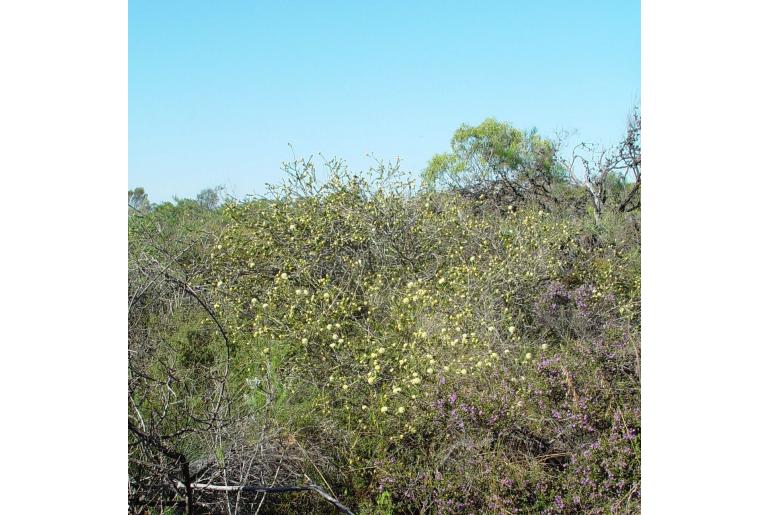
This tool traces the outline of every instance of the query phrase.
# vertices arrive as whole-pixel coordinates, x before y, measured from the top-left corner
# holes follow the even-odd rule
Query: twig
[[[222,492],[233,492],[238,491],[260,493],[283,493],[309,491],[313,491],[332,504],[341,512],[347,515],[355,515],[350,509],[343,505],[340,501],[333,497],[318,486],[313,484],[302,486],[269,487],[250,485],[213,485],[198,483],[193,483],[190,485],[193,489],[200,490]],[[180,487],[184,486],[181,482],[177,482]]]

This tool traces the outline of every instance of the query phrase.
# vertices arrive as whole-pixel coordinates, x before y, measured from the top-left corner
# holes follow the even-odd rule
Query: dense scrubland
[[[640,119],[635,112],[619,145],[603,150],[582,144],[569,150],[562,144],[493,120],[456,131],[449,152],[432,158],[419,182],[384,162],[367,172],[352,173],[341,161],[300,160],[286,164],[286,180],[263,197],[237,201],[222,199],[220,190],[206,190],[199,197],[151,206],[143,190],[129,191],[128,364],[128,458],[130,511],[157,513],[332,513],[346,509],[356,513],[626,513],[640,510],[640,206],[641,170]]]

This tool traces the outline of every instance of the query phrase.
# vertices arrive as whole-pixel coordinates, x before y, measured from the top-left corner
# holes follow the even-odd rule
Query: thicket
[[[206,191],[196,199],[151,206],[144,192],[129,192],[129,379],[128,398],[130,511],[228,513],[330,513],[347,508],[357,513],[595,513],[639,511],[641,444],[640,395],[640,121],[633,115],[626,138],[610,151],[564,157],[558,144],[493,120],[457,130],[450,152],[433,158],[419,188],[395,167],[383,164],[365,174],[353,174],[339,161],[324,162],[325,179],[318,180],[313,160],[288,163],[286,181],[265,198],[220,202],[217,190]]]

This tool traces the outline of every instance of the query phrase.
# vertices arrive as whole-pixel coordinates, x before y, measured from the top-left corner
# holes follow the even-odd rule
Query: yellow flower
[[[405,408],[402,406],[400,406],[397,411],[400,415],[401,414],[405,412]]]
[[[380,410],[383,414],[387,412],[388,411],[388,407],[386,406],[382,406]]]

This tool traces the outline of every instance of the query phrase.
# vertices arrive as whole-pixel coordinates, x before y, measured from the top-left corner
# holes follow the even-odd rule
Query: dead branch
[[[270,487],[251,485],[216,485],[200,483],[193,483],[189,486],[196,490],[219,492],[236,492],[269,493],[284,493],[310,491],[315,492],[328,502],[334,505],[339,511],[348,515],[355,515],[352,511],[335,498],[316,485],[312,484],[301,486],[292,486]],[[178,481],[177,483],[180,488],[184,486],[183,483]]]

